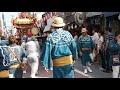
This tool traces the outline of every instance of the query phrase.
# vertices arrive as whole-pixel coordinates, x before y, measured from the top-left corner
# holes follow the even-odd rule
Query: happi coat
[[[95,46],[91,37],[88,35],[84,37],[82,36],[84,35],[81,35],[78,40],[77,47],[79,53],[81,51],[83,54],[83,56],[80,56],[81,61],[83,66],[86,66],[87,62],[90,62],[91,60],[90,56],[89,55],[94,51],[92,50],[96,47]],[[91,50],[82,50],[82,48],[91,48]]]
[[[72,36],[69,32],[62,29],[62,28],[58,28],[60,29],[57,29],[47,37],[45,44],[44,49],[41,55],[41,59],[44,66],[50,69],[51,67],[51,60],[58,59],[61,57],[68,56],[72,55],[74,60],[77,60],[78,58],[77,49],[76,44]],[[72,68],[73,66],[73,64],[71,64],[63,66],[54,66],[54,63],[53,65],[53,78],[73,78],[74,76],[74,72]]]

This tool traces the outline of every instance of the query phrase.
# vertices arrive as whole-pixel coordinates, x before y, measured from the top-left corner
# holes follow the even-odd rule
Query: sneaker
[[[90,73],[91,72],[93,71],[89,68],[91,67],[87,67],[87,69]]]
[[[87,69],[84,69],[84,73],[87,74]]]
[[[14,78],[14,75],[13,74],[9,74],[9,78]]]

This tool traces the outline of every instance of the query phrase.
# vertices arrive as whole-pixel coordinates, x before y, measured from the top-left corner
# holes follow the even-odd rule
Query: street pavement
[[[83,72],[84,70],[80,61],[81,60],[77,60],[75,63],[74,68],[75,66],[75,78],[112,78],[112,73],[104,73],[100,68],[99,69],[100,65],[101,64],[95,63],[91,65],[91,69],[94,71],[91,73],[84,74]],[[36,77],[39,78],[54,78],[51,76],[53,76],[52,72],[53,74],[52,70],[50,70],[47,72],[43,69],[41,63],[39,66],[39,70],[37,75],[36,73]],[[29,74],[24,74],[23,78],[29,78],[28,75]],[[27,71],[30,72],[30,70]]]
[[[91,68],[93,72],[91,73],[87,73],[88,76],[92,78],[112,78],[112,73],[106,73],[102,71],[104,70],[100,69],[100,63],[93,63],[91,66]],[[84,71],[84,70],[80,61],[81,60],[79,60],[75,62],[75,68],[82,72]]]

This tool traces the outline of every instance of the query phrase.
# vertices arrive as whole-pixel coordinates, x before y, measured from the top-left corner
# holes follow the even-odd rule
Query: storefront
[[[66,30],[70,32],[74,37],[75,33],[76,31],[79,37],[81,34],[81,28],[83,24],[83,18],[84,20],[83,15],[83,13],[81,12],[65,12],[64,15],[64,20],[66,24],[65,29]]]
[[[120,13],[120,12],[103,12],[104,17],[106,22],[105,25],[106,23],[105,27],[111,27],[113,31],[112,30],[113,35],[115,32],[120,32],[120,21],[118,17]]]
[[[79,31],[77,31],[79,27],[79,25],[74,21],[72,22],[71,22],[65,25],[64,30],[65,30],[69,31],[72,35],[73,37],[74,35],[74,33],[77,32],[79,33]]]
[[[102,30],[102,25],[103,21],[102,12],[89,12],[87,13],[86,14],[86,21],[85,19],[86,23],[86,26],[88,30],[88,34],[91,35],[92,35],[92,30],[93,28],[97,28],[98,32],[100,30]]]

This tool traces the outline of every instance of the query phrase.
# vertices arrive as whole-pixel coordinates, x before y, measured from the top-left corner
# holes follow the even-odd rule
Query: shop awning
[[[100,15],[103,13],[101,12],[86,12],[86,17],[91,17],[95,16]]]
[[[103,12],[104,17],[106,17],[114,15],[119,14],[120,12]]]

